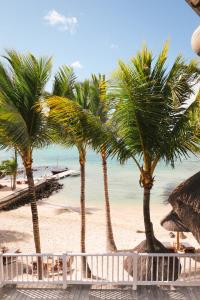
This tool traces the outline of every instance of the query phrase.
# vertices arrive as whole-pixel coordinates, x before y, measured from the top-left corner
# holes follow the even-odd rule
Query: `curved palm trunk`
[[[106,245],[107,251],[113,251],[111,252],[117,251],[117,248],[114,239],[112,227],[111,217],[110,206],[108,188],[107,167],[107,163],[105,151],[102,150],[101,153],[102,162],[103,172],[104,186],[105,204],[106,222]]]
[[[33,227],[33,231],[35,246],[36,253],[41,253],[40,237],[39,224],[38,212],[36,200],[35,188],[34,184],[32,168],[31,164],[25,164],[25,167],[28,185],[29,192],[31,203],[32,221]],[[41,257],[38,257],[38,275],[39,279],[42,279],[42,262]]]
[[[85,168],[86,154],[85,149],[81,148],[79,148],[79,152],[80,172],[81,177],[80,196],[80,202],[81,222],[81,235],[80,244],[81,252],[84,253],[85,253],[86,248],[85,245],[86,225],[86,221],[85,214],[86,216],[85,207]],[[82,272],[84,277],[88,277],[89,279],[91,276],[91,271],[87,263],[86,257],[84,256],[82,256]]]

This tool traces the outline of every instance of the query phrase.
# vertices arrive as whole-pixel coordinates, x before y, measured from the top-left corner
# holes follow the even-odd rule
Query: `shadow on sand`
[[[53,203],[42,200],[43,201],[38,201],[38,205],[47,205],[55,209],[57,214],[68,213],[79,213],[80,215],[80,207],[70,206],[66,206],[62,205],[54,204]],[[88,214],[93,214],[95,212],[101,210],[98,208],[90,207],[85,209],[87,215]]]
[[[6,243],[18,241],[25,241],[30,239],[31,237],[32,239],[32,235],[27,233],[17,232],[19,231],[4,230],[0,230],[0,244],[2,243]]]

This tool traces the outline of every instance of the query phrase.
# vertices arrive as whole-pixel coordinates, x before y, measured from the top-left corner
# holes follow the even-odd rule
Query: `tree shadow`
[[[49,205],[51,207],[55,209],[56,214],[69,213],[76,213],[80,214],[80,207],[78,206],[68,206],[55,204],[47,201],[46,201],[43,200],[38,202],[38,205],[41,206]],[[100,208],[90,207],[86,207],[85,209],[85,213],[89,215],[95,213],[97,211],[101,210]]]
[[[67,206],[69,207],[64,208],[66,207],[60,208],[62,212],[63,211],[64,213],[64,211],[76,213],[80,214],[80,207],[74,207],[76,206],[71,207],[73,206]],[[97,208],[88,207],[90,208],[85,208],[85,213],[89,215],[89,214],[93,214],[95,212],[101,210]]]
[[[24,241],[29,240],[32,236],[31,234],[19,232],[18,231],[4,230],[0,230],[0,244],[6,242],[6,243],[18,241]]]

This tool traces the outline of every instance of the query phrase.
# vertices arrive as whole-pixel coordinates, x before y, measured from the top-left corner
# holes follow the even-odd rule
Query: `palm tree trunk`
[[[154,240],[153,225],[151,221],[150,214],[150,195],[151,187],[148,185],[144,185],[143,205],[143,213],[144,219],[145,231],[147,246],[147,252],[154,252],[155,248],[154,247]]]
[[[15,190],[16,188],[16,175],[17,177],[16,171],[13,175],[13,179],[12,190]]]
[[[15,149],[14,153],[14,157],[16,164],[16,170],[14,171],[13,178],[13,190],[17,189],[16,188],[16,184],[17,172],[17,150]]]
[[[13,190],[13,175],[10,175],[10,180],[11,184],[10,182],[11,186],[11,190]]]
[[[81,235],[80,244],[81,252],[84,253],[85,253],[86,248],[85,245],[86,225],[86,221],[85,214],[86,216],[85,209],[85,166],[86,156],[85,149],[81,148],[79,150],[80,174],[81,176],[80,197],[80,202],[81,222]],[[90,278],[91,276],[91,271],[87,263],[86,257],[84,256],[82,256],[82,272],[84,277],[86,277]]]
[[[117,251],[117,248],[114,239],[112,227],[111,217],[110,206],[108,188],[107,167],[107,163],[105,151],[103,149],[101,152],[102,162],[103,172],[104,186],[105,204],[106,222],[106,245],[107,251],[113,251],[111,252]]]
[[[80,157],[80,169],[81,179],[80,196],[80,200],[81,218],[81,252],[85,253],[85,232],[86,228],[85,219],[85,160],[82,154],[82,157]]]
[[[31,164],[25,164],[25,167],[28,185],[30,199],[31,201],[31,207],[32,217],[33,231],[35,246],[36,253],[41,253],[40,237],[39,224],[38,211],[37,207],[35,189],[33,175],[32,168]],[[42,262],[41,257],[38,257],[38,275],[39,279],[42,279]]]

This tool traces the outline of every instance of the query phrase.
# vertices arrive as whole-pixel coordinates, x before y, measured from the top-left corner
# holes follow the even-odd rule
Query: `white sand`
[[[41,200],[38,204],[40,227],[42,252],[59,252],[74,251],[79,252],[80,238],[80,215],[77,208],[73,210],[67,211],[61,208],[48,204]],[[32,231],[31,213],[30,204],[14,210],[5,212],[0,212],[0,245],[12,248],[19,248],[23,252],[34,252],[34,247]],[[112,207],[112,216],[113,228],[115,239],[118,249],[131,249],[144,239],[144,233],[136,233],[137,230],[144,230],[142,211],[142,207],[134,205],[128,207],[118,206]],[[105,252],[105,218],[103,208],[91,210],[88,208],[91,213],[86,216],[87,227],[86,238],[86,246],[87,252]],[[160,226],[160,221],[169,211],[171,208],[163,205],[155,204],[151,206],[151,213],[156,236],[160,241],[167,242],[175,241],[169,237],[169,232],[164,229]],[[187,239],[182,241],[189,243],[195,247],[199,248],[198,244],[190,233],[187,233]]]

